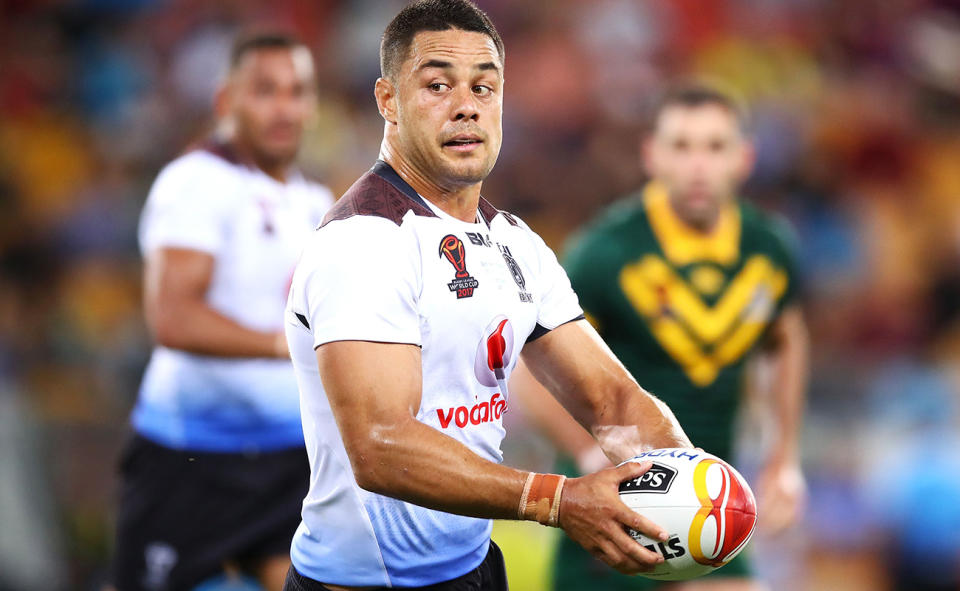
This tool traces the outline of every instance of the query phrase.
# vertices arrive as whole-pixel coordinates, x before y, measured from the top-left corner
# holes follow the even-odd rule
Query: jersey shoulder
[[[206,196],[222,194],[233,186],[242,183],[241,172],[238,165],[231,163],[204,149],[197,148],[189,151],[169,162],[160,172],[154,184],[154,193],[160,192],[159,198],[168,190],[181,195],[186,194],[192,196],[201,192]]]
[[[793,267],[798,256],[799,242],[797,235],[792,225],[783,215],[767,211],[747,201],[741,200],[740,206],[743,241],[751,243],[762,249],[770,249],[774,255],[786,259],[782,262]]]
[[[571,236],[565,247],[565,264],[568,268],[577,267],[582,263],[589,267],[591,259],[595,261],[600,257],[608,258],[613,257],[624,250],[626,244],[633,244],[648,226],[646,210],[639,192],[627,196],[606,207],[594,218]]]
[[[409,214],[427,217],[437,217],[415,192],[411,194],[412,189],[401,180],[397,182],[399,176],[388,166],[379,164],[359,178],[336,203],[328,212],[321,224],[321,229],[335,221],[340,221],[358,217],[377,218],[387,220],[398,226],[402,225],[404,218]]]
[[[646,223],[647,214],[641,193],[632,193],[623,197],[602,209],[598,215],[584,228],[584,233],[597,234],[634,232],[639,222]]]

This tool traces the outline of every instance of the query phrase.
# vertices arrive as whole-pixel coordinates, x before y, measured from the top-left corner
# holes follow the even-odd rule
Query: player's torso
[[[303,244],[331,202],[325,189],[305,181],[298,173],[287,183],[277,182],[260,171],[198,149],[171,163],[159,176],[141,218],[141,239],[145,250],[167,247],[197,248],[213,257],[212,273],[205,300],[215,310],[246,328],[263,331],[280,331],[291,276]],[[206,356],[158,345],[145,372],[132,421],[139,432],[164,445],[202,450],[229,451],[298,445],[302,442],[296,381],[289,362],[279,359]],[[189,235],[216,236],[216,240],[200,240],[193,247]],[[170,224],[193,228],[190,232],[169,231]],[[162,235],[174,237],[156,242],[149,237]]]
[[[287,184],[279,183],[260,172],[237,166],[231,186],[226,187],[236,204],[231,216],[225,220],[225,239],[222,249],[217,254],[207,299],[213,307],[244,325],[257,330],[278,330],[282,328],[283,312],[294,267],[307,237],[320,221],[323,211],[318,205],[319,199],[308,184],[297,178]]]
[[[417,235],[422,267],[422,289],[419,306],[422,341],[423,389],[418,419],[463,442],[488,459],[501,461],[499,444],[503,436],[502,415],[508,405],[509,394],[503,387],[516,363],[520,350],[536,324],[540,296],[537,275],[539,264],[535,247],[526,230],[512,224],[501,214],[490,222],[466,223],[440,213],[440,217],[413,217],[409,222]]]
[[[599,311],[601,334],[642,385],[667,401],[686,425],[702,422],[728,423],[732,418],[739,394],[745,358],[756,347],[775,318],[787,288],[788,274],[756,212],[740,204],[730,211],[709,241],[695,242],[676,230],[676,220],[665,219],[664,201],[652,204],[638,200],[625,219],[602,230],[619,246],[614,276],[603,279],[611,294],[612,309]]]
[[[489,547],[490,521],[445,513],[369,492],[358,487],[318,370],[315,348],[337,341],[358,340],[421,346],[421,387],[416,419],[459,441],[485,459],[500,462],[504,414],[510,399],[505,387],[523,345],[539,323],[547,324],[537,334],[581,313],[566,278],[565,298],[552,300],[562,271],[540,240],[521,223],[482,200],[475,224],[452,218],[421,197],[386,163],[380,161],[339,200],[309,243],[295,275],[288,308],[287,335],[300,384],[305,440],[314,477],[304,507],[304,522],[294,538],[291,557],[298,570],[315,579],[347,585],[389,585],[418,587],[457,577],[481,562]],[[342,249],[344,256],[315,256],[332,247]],[[349,295],[334,286],[341,280]],[[353,548],[347,557],[342,553],[343,547]]]

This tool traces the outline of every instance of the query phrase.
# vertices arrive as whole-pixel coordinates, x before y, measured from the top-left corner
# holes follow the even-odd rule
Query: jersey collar
[[[739,208],[734,203],[722,209],[715,231],[705,235],[692,229],[679,219],[671,207],[666,189],[658,183],[652,181],[644,188],[643,195],[644,205],[653,231],[666,257],[676,265],[684,265],[704,261],[712,261],[722,265],[730,265],[739,258],[741,223]]]
[[[405,195],[415,202],[429,210],[431,210],[423,198],[386,162],[378,159],[370,171],[388,182]]]
[[[378,159],[371,170],[375,174],[381,177],[414,201],[434,212],[434,208],[427,204],[426,200],[419,195],[395,170],[392,166],[382,160]],[[491,225],[494,217],[498,214],[504,213],[496,208],[480,195],[478,207],[478,218],[484,222],[489,229]],[[509,218],[507,219],[512,225],[516,225],[515,221]]]

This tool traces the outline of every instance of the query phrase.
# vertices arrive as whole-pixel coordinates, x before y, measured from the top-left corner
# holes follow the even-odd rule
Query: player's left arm
[[[561,325],[526,345],[521,357],[531,373],[597,441],[610,460],[617,463],[650,449],[673,447],[693,447],[668,406],[641,387],[605,344],[592,326],[586,320],[577,320]]]
[[[809,336],[800,304],[789,304],[771,326],[765,350],[773,369],[770,398],[774,423],[774,439],[772,448],[758,480],[758,500],[761,511],[761,522],[767,531],[773,533],[780,531],[794,523],[802,511],[806,489],[801,469],[799,443],[809,370]]]

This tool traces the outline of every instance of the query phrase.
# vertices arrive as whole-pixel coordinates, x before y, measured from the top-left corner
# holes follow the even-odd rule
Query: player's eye
[[[677,151],[687,151],[689,148],[689,143],[685,140],[676,140],[673,144],[673,148]]]
[[[709,147],[711,152],[722,152],[726,147],[726,143],[721,140],[715,140],[710,143]]]
[[[435,92],[441,92],[446,88],[450,88],[445,83],[435,82],[428,85],[429,89]]]
[[[491,87],[484,85],[476,85],[472,87],[472,91],[479,96],[486,96],[492,93],[493,91]]]

